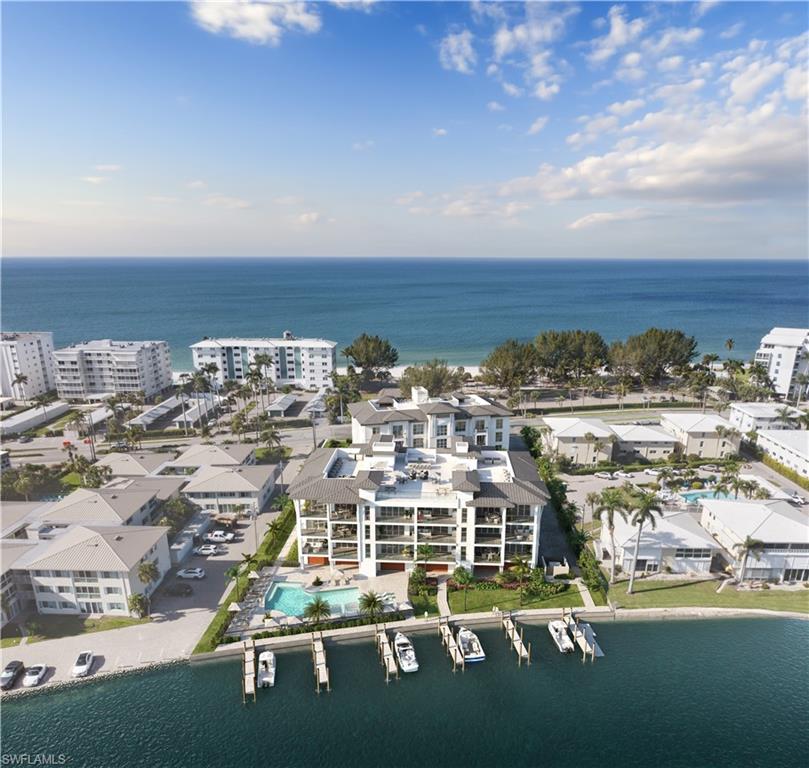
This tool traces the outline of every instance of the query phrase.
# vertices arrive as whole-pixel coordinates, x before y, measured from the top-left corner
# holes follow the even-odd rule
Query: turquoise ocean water
[[[1,723],[3,756],[18,754],[66,755],[68,766],[95,768],[276,767],[498,767],[743,768],[805,765],[809,749],[808,672],[809,622],[778,619],[734,619],[728,620],[598,623],[596,629],[606,656],[592,664],[556,652],[544,626],[527,627],[525,640],[532,643],[535,664],[520,668],[498,629],[480,631],[488,661],[454,674],[436,634],[413,635],[421,670],[387,686],[371,641],[327,648],[333,687],[331,694],[315,694],[310,655],[306,650],[279,653],[276,688],[258,693],[258,703],[242,706],[238,661],[182,665],[4,703]]]
[[[53,330],[57,346],[92,338],[165,339],[171,344],[175,368],[191,367],[189,345],[205,336],[271,336],[291,328],[297,335],[329,337],[344,346],[362,331],[388,336],[399,350],[402,364],[440,356],[455,364],[476,364],[497,344],[510,337],[528,340],[544,329],[586,328],[600,331],[609,342],[655,325],[680,328],[697,337],[701,352],[726,353],[724,343],[729,336],[736,340],[735,356],[749,359],[763,334],[773,326],[806,326],[809,321],[809,263],[792,261],[560,261],[384,259],[368,260],[326,259],[229,259],[145,259],[4,260],[2,266],[2,326],[10,330]]]

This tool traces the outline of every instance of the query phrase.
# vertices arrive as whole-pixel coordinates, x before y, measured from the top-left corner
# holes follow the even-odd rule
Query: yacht
[[[457,634],[457,642],[466,663],[472,663],[485,661],[485,653],[479,640],[476,634],[464,627],[460,627]]]
[[[273,687],[275,682],[276,662],[275,654],[271,651],[264,651],[258,655],[257,682],[259,687],[264,688]]]
[[[564,621],[556,619],[548,622],[548,630],[556,646],[561,653],[569,653],[574,651],[574,645],[567,631],[567,625]]]
[[[400,668],[402,672],[409,673],[418,671],[419,667],[414,649],[412,644],[408,637],[400,632],[397,632],[394,637],[394,649]]]

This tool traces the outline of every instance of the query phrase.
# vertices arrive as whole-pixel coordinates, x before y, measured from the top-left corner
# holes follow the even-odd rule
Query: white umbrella
[[[286,624],[290,626],[293,625],[299,625],[303,623],[302,619],[296,616],[288,616]]]
[[[231,602],[227,610],[232,613],[237,613],[241,611],[242,610],[240,605],[236,602]]]
[[[286,614],[280,610],[274,609],[269,612],[271,617],[274,618],[283,618],[287,615]]]
[[[405,601],[401,603],[400,603],[398,607],[400,611],[404,611],[413,610],[413,606],[409,601]]]
[[[247,578],[250,580],[255,580],[260,578],[259,574],[254,570],[251,570],[248,575]]]

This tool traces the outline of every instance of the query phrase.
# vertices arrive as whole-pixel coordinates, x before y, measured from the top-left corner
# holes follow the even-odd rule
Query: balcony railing
[[[456,533],[443,532],[436,535],[424,530],[419,530],[418,535],[418,540],[420,544],[447,543],[455,543],[456,539]]]
[[[402,523],[413,523],[413,514],[400,513],[402,514],[398,514],[389,516],[377,514],[376,521],[377,524]]]
[[[499,546],[502,542],[501,537],[497,536],[475,536],[475,545],[494,546]]]
[[[530,543],[533,538],[533,532],[530,530],[521,530],[507,530],[506,535],[506,542],[523,542]]]
[[[419,524],[441,524],[454,523],[456,520],[456,514],[453,512],[445,514],[424,514],[420,513],[418,516],[418,520]]]
[[[356,521],[357,517],[357,513],[356,510],[336,510],[331,513],[330,518],[332,520]]]
[[[301,512],[301,517],[309,517],[324,518],[327,516],[327,512],[326,507],[322,506],[314,506],[314,505],[308,508],[304,507]]]
[[[507,524],[511,524],[520,523],[524,524],[527,523],[531,523],[535,521],[535,517],[532,515],[521,514],[515,513],[508,513],[506,520]]]
[[[487,513],[484,515],[476,515],[475,522],[476,525],[502,525],[502,515],[493,513]]]
[[[358,550],[355,548],[352,549],[348,548],[334,548],[332,554],[334,559],[348,559],[353,560],[358,559]]]
[[[327,535],[327,532],[325,528],[303,527],[301,530],[301,534],[304,536],[318,536],[325,539]]]
[[[474,563],[477,564],[487,565],[498,564],[500,563],[500,552],[493,552],[477,553],[476,551]]]

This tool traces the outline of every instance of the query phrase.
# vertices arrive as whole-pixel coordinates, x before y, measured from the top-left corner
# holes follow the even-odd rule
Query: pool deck
[[[264,596],[267,590],[274,583],[302,586],[312,593],[323,592],[326,599],[329,589],[353,587],[358,589],[361,594],[371,591],[394,594],[396,606],[408,600],[407,591],[408,578],[405,572],[393,572],[371,577],[363,575],[355,568],[322,566],[292,567],[279,566],[262,569],[258,579],[242,603],[242,610],[232,619],[227,635],[243,635],[257,631],[277,629],[288,624],[301,624],[299,617],[285,617],[266,618],[266,610],[264,606]],[[318,588],[312,585],[318,578],[322,583]]]

